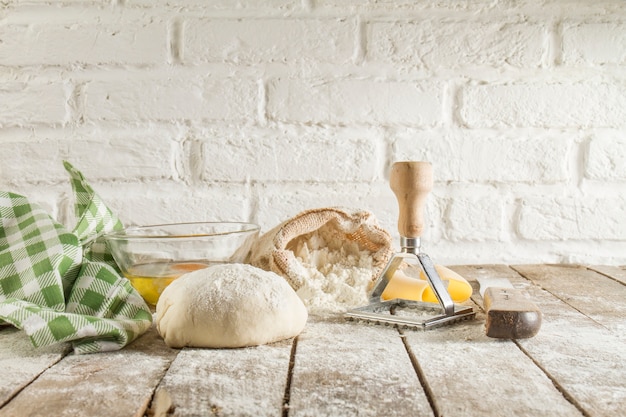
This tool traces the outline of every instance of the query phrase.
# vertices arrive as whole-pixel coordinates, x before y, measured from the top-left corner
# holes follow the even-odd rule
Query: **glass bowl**
[[[104,236],[113,257],[124,275],[150,306],[155,306],[162,291],[174,280],[185,273],[204,268],[214,264],[225,263],[245,263],[253,242],[257,239],[260,228],[256,224],[233,222],[197,222],[130,227]]]

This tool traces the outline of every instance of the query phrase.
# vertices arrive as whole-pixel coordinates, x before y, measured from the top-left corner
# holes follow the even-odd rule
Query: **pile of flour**
[[[306,275],[303,280],[304,284],[296,292],[307,307],[310,313],[344,312],[348,309],[365,305],[368,301],[368,291],[372,282],[373,260],[371,252],[361,249],[358,243],[337,237],[330,229],[325,226],[312,233],[304,235],[293,241],[289,245],[295,256],[302,265]]]

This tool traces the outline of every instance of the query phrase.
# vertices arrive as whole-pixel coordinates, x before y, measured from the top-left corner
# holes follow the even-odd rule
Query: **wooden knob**
[[[401,236],[411,238],[421,237],[424,227],[424,208],[427,196],[433,187],[433,172],[431,163],[427,162],[405,161],[392,164],[390,176],[390,187],[396,196],[399,207],[399,211],[398,230]]]

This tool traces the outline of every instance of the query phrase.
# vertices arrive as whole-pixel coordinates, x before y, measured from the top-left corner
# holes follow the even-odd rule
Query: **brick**
[[[86,24],[75,23],[67,24],[50,22],[19,25],[8,25],[0,26],[0,61],[4,65],[18,66],[31,65],[63,65],[86,64],[92,65],[113,63],[122,64],[155,64],[165,62],[167,55],[167,37],[166,26],[163,21],[127,21],[118,24],[110,23]]]
[[[436,1],[393,0],[315,0],[314,4],[316,9],[337,9],[341,10],[374,11],[381,12],[379,11],[399,10],[405,13],[408,11],[420,11],[463,10],[478,11],[483,10],[486,6],[484,1],[478,0],[460,0],[444,2]]]
[[[350,62],[354,54],[356,30],[355,20],[337,19],[328,20],[276,18],[272,19],[234,19],[230,20],[202,19],[190,19],[184,21],[184,54],[183,63],[210,62],[230,62],[240,64],[277,63],[289,63],[303,61],[329,62],[337,65]]]
[[[394,150],[392,154],[392,160],[422,160],[429,161],[433,164],[436,181],[479,182],[486,183],[540,183],[549,184],[566,182],[570,177],[568,166],[569,156],[574,148],[574,140],[568,136],[547,133],[505,132],[500,133],[475,131],[429,132],[409,131],[395,136]]]
[[[157,5],[161,7],[172,4],[172,8],[185,7],[185,10],[192,10],[199,9],[204,14],[207,10],[220,11],[230,11],[235,10],[236,12],[245,13],[251,11],[257,13],[261,12],[268,13],[275,13],[281,15],[286,12],[301,9],[302,4],[302,0],[252,0],[238,1],[234,4],[232,0],[212,0],[208,2],[205,0],[179,0],[175,3],[165,0],[125,0],[124,3],[131,6],[140,6],[153,8]],[[85,0],[71,0],[74,1],[79,1],[83,2]]]
[[[486,195],[478,197],[470,198],[463,197],[451,199],[445,218],[446,231],[445,236],[452,241],[496,241],[501,240],[504,233],[505,222],[504,221],[504,206],[502,198],[496,198]]]
[[[119,185],[112,185],[106,188],[100,186],[102,197],[112,209],[118,214],[125,225],[140,225],[182,222],[218,221],[226,221],[247,222],[252,220],[250,192],[245,185],[237,184],[219,184],[208,186],[185,187],[180,182],[168,181],[166,182],[135,183],[120,190]]]
[[[372,184],[356,183],[321,183],[306,182],[290,184],[257,183],[252,186],[258,202],[255,214],[257,223],[266,231],[305,210],[316,208],[343,207],[370,211],[376,218],[380,226],[391,232],[397,229],[396,224],[397,218],[395,200],[385,184],[379,183]]]
[[[483,127],[491,128],[500,127],[534,127],[557,128],[621,127],[626,126],[626,86],[618,83],[566,83],[541,83],[537,82],[490,85],[476,85],[463,87],[460,114],[462,121],[466,126],[474,128]]]
[[[563,51],[562,54],[564,64],[569,65],[583,64],[588,65],[603,65],[607,64],[622,65],[626,64],[626,23],[622,22],[604,22],[600,23],[567,23],[563,25],[562,36]]]
[[[596,180],[621,181],[626,180],[626,136],[622,135],[620,136],[613,135],[593,138],[589,144],[586,159],[585,173],[587,178]]]
[[[427,16],[441,16],[442,20],[450,16],[456,17],[460,16],[471,20],[477,16],[491,16],[495,19],[504,19],[510,16],[519,16],[524,19],[562,17],[565,13],[568,17],[575,16],[579,17],[622,15],[624,10],[621,0],[605,0],[587,1],[573,0],[565,2],[561,0],[543,0],[539,6],[535,0],[523,0],[509,1],[502,3],[492,3],[481,0],[458,0],[438,1],[432,0],[426,1],[404,0],[310,0],[314,5],[315,11],[326,12],[345,13],[347,9],[353,12],[379,14],[398,16],[405,18],[410,15]]]
[[[15,126],[32,126],[38,124],[62,125],[66,122],[67,116],[66,104],[68,96],[61,82],[52,82],[47,83],[40,81],[31,83],[12,83],[0,84],[0,103],[4,104],[0,108],[0,126],[6,127]]]
[[[514,262],[609,262],[624,265],[626,197],[620,192],[626,177],[626,85],[620,69],[626,65],[625,14],[622,0],[577,2],[564,19],[562,0],[545,0],[540,7],[528,0],[506,6],[477,0],[442,1],[376,0],[232,0],[122,1],[8,1],[0,29],[0,188],[28,195],[71,227],[71,187],[60,160],[67,159],[75,165],[127,225],[210,220],[256,221],[266,230],[302,210],[340,205],[371,210],[398,243],[396,200],[387,183],[390,162],[402,159],[433,161],[436,183],[427,203],[423,248],[439,264]]]
[[[133,180],[144,179],[168,179],[174,177],[173,168],[173,162],[175,150],[175,143],[168,137],[155,133],[142,136],[129,134],[123,136],[109,137],[105,136],[100,139],[85,139],[68,144],[67,159],[82,167],[81,170],[86,176],[103,180],[129,179]]]
[[[523,199],[519,212],[518,230],[521,237],[526,239],[558,241],[562,240],[597,239],[610,239],[623,240],[626,235],[626,224],[623,220],[626,216],[626,200],[619,196],[607,196],[605,197],[564,197],[560,198],[538,197],[531,197]]]
[[[95,80],[87,83],[84,88],[84,107],[85,118],[89,120],[107,120],[128,122],[178,120],[210,120],[235,121],[254,120],[257,116],[258,88],[256,81],[243,78],[207,79],[182,73],[171,77],[165,75],[139,74],[107,80]]]
[[[430,69],[476,67],[500,67],[504,65],[535,68],[541,65],[545,33],[541,25],[527,23],[485,22],[468,21],[462,22],[446,22],[424,19],[424,20],[404,22],[372,22],[367,25],[367,61],[389,63],[396,65]]]
[[[58,140],[38,140],[33,142],[17,142],[3,141],[2,146],[3,150],[0,154],[0,164],[2,167],[2,172],[3,180],[11,184],[18,184],[24,182],[56,182],[68,177],[63,174],[64,170],[61,162],[62,158]],[[51,161],[59,161],[55,164]]]
[[[297,183],[274,183],[264,182],[254,183],[253,188],[258,200],[256,207],[256,221],[262,226],[265,231],[305,210],[316,208],[344,207],[369,211],[377,221],[378,225],[390,233],[394,250],[399,250],[398,213],[398,206],[396,198],[386,181],[374,181],[367,183],[352,183],[348,182],[324,183],[307,182]],[[441,224],[443,217],[443,202],[434,195],[429,197],[425,210],[426,224],[422,237],[424,242],[434,242],[441,238]]]
[[[99,133],[102,138],[88,137],[71,138],[74,140],[44,139],[33,141],[4,141],[0,161],[4,181],[13,184],[28,182],[57,183],[67,181],[68,176],[62,164],[63,159],[69,161],[89,179],[94,180],[157,179],[173,177],[172,169],[174,150],[174,143],[167,136],[156,134],[136,135],[106,135]]]
[[[312,129],[307,131],[293,130],[276,131],[272,130],[240,130],[212,133],[211,139],[199,142],[202,158],[199,176],[204,181],[323,181],[327,182],[344,181],[369,181],[376,175],[378,168],[377,138],[369,132],[349,129],[329,131]],[[196,153],[196,147],[186,150],[189,155]]]
[[[270,81],[268,88],[268,100],[267,109],[270,119],[278,121],[297,123],[348,124],[352,123],[386,125],[435,126],[442,122],[443,86],[436,83],[401,81],[386,81],[338,79],[326,81],[285,79],[280,78]]]

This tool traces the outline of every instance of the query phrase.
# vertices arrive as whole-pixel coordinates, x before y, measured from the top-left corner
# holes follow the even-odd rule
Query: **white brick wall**
[[[133,0],[65,1],[7,0],[0,4],[0,188],[30,195],[66,224],[72,223],[71,189],[60,161],[68,160],[81,170],[127,224],[207,220],[257,221],[265,230],[304,209],[338,205],[370,209],[396,238],[397,203],[387,184],[389,166],[396,160],[428,160],[434,164],[436,183],[427,205],[428,226],[423,237],[425,248],[438,263],[567,262],[626,264],[626,2],[622,0],[496,0],[291,0]]]

